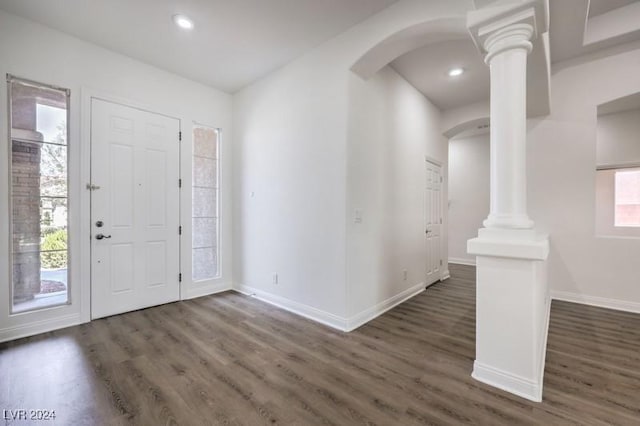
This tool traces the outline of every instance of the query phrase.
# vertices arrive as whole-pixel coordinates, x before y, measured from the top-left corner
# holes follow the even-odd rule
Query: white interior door
[[[427,284],[430,284],[441,279],[442,257],[441,245],[442,221],[442,175],[441,166],[431,162],[427,161],[426,166],[425,212],[425,226],[427,254]]]
[[[91,104],[91,224],[91,311],[93,319],[178,300],[179,296],[179,144],[180,120],[93,98]]]

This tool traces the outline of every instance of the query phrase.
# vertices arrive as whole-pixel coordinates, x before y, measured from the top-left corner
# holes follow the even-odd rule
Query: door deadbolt
[[[97,228],[103,227],[104,224],[103,221],[97,221],[95,224]]]

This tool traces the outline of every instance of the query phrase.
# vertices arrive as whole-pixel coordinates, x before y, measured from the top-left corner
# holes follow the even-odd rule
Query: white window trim
[[[228,254],[225,250],[225,223],[226,219],[224,198],[227,194],[224,177],[225,173],[224,166],[224,128],[192,120],[187,139],[183,132],[182,163],[183,167],[182,216],[183,227],[182,252],[182,261],[183,283],[188,282],[181,289],[181,298],[185,300],[219,292],[230,290],[232,286],[228,278],[225,278],[225,259]],[[218,237],[218,275],[212,279],[194,282],[192,278],[192,237],[193,227],[192,214],[193,138],[193,132],[196,127],[203,127],[217,130],[219,134],[217,159],[218,165]]]
[[[73,112],[74,96],[78,95],[71,92],[68,108],[68,144],[68,194],[69,200],[68,221],[70,229],[68,244],[69,256],[69,304],[53,306],[37,310],[33,310],[11,314],[9,303],[0,303],[0,342],[11,340],[62,328],[82,323],[81,303],[82,281],[79,275],[79,270],[82,264],[81,234],[82,226],[75,225],[80,207],[79,198],[75,198],[79,188],[77,177],[80,168],[82,147],[74,130],[77,117]],[[11,218],[10,203],[6,202],[0,212],[0,235],[1,255],[0,266],[6,266],[7,275],[3,276],[5,284],[0,290],[3,296],[2,300],[11,301],[10,256],[11,233],[10,224]],[[7,142],[6,151],[2,154],[0,166],[6,171],[0,179],[0,199],[7,201],[10,199],[9,181],[10,143]],[[0,118],[5,140],[10,141],[9,108]],[[0,95],[9,102],[8,82],[5,82],[0,90]],[[19,80],[29,81],[28,79],[7,75],[7,79],[12,78]],[[66,90],[52,84],[48,86],[61,90]],[[44,86],[49,84],[35,83]]]
[[[640,238],[640,227],[619,227],[615,226],[615,172],[630,169],[639,168],[640,164],[631,163],[623,165],[614,165],[598,166],[596,171],[595,198],[595,233],[597,237],[604,238]]]

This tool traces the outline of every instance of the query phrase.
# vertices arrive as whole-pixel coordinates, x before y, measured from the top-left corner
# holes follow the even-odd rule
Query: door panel
[[[102,188],[111,192],[110,208],[112,216],[112,226],[118,228],[132,228],[134,224],[133,212],[134,202],[134,179],[133,172],[134,152],[132,147],[112,143],[110,147],[111,152],[109,165],[119,170],[109,170],[109,186]]]
[[[426,166],[425,212],[425,224],[427,259],[427,285],[440,280],[442,256],[441,250],[442,212],[442,175],[440,166],[427,161]]]
[[[166,197],[168,188],[166,180],[167,160],[165,152],[152,150],[147,150],[146,156],[147,166],[146,180],[147,196],[147,206],[146,210],[148,214],[147,222],[147,226],[152,227],[166,227],[166,220],[167,204]]]
[[[146,276],[147,280],[146,285],[149,287],[154,287],[166,285],[166,274],[163,273],[163,269],[156,266],[160,265],[164,265],[167,260],[167,249],[165,241],[158,241],[156,242],[147,242],[146,272],[147,270]]]
[[[134,267],[136,260],[134,254],[134,249],[133,244],[128,243],[124,244],[112,244],[110,248],[110,256],[102,262],[110,262],[110,275],[109,280],[112,294],[116,294],[126,292],[130,292],[133,290],[134,276]]]
[[[91,302],[93,319],[179,300],[179,184],[179,120],[98,99],[91,99],[91,183],[99,188],[91,192],[92,239]],[[100,233],[104,238],[96,239]],[[99,220],[103,226],[96,226]]]

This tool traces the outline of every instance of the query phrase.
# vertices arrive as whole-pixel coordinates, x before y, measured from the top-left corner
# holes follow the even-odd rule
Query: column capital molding
[[[499,0],[483,8],[467,13],[467,27],[474,42],[481,53],[492,56],[499,52],[491,52],[495,49],[507,50],[509,44],[515,43],[512,48],[525,48],[531,50],[531,41],[536,39],[539,35],[548,31],[549,22],[548,9],[548,0]],[[503,42],[507,42],[507,46],[501,46]]]
[[[483,47],[487,53],[485,57],[485,63],[490,64],[492,58],[503,52],[514,49],[524,49],[529,53],[533,50],[533,45],[530,40],[532,39],[534,32],[534,28],[528,23],[517,23],[502,28],[493,32],[485,39]]]

